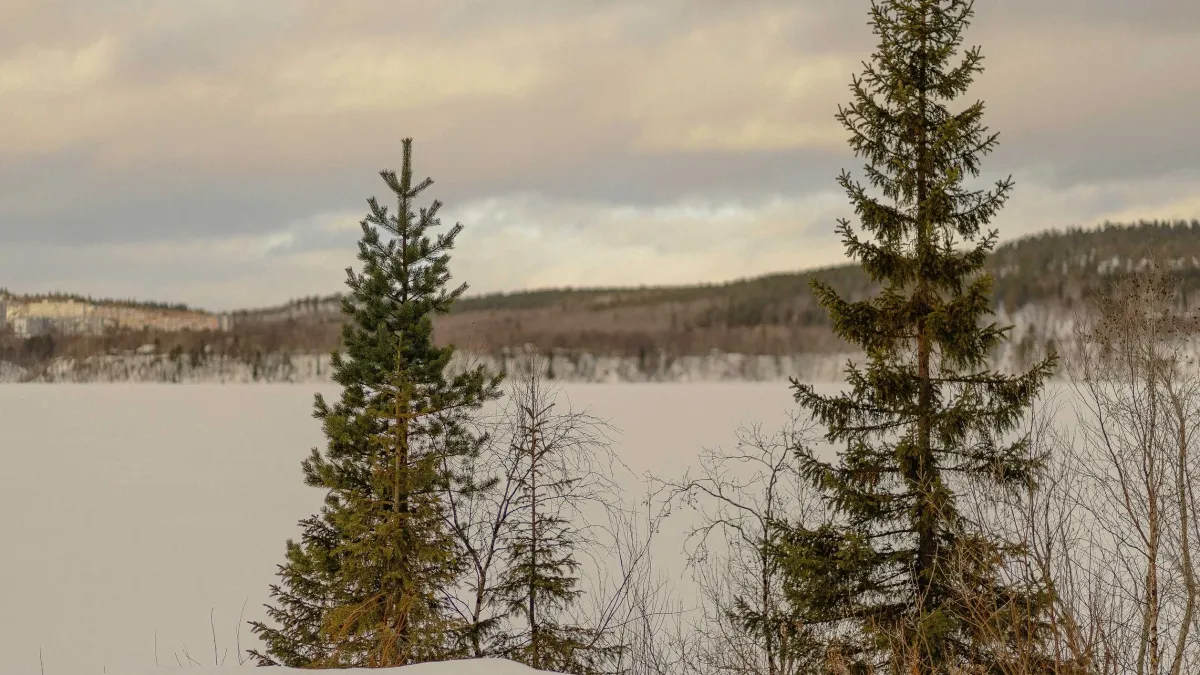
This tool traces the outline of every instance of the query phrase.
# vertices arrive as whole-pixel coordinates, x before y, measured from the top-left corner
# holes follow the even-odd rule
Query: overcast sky
[[[341,290],[368,196],[389,194],[376,172],[399,166],[401,137],[415,136],[415,168],[436,181],[427,194],[444,201],[444,222],[465,224],[451,269],[476,292],[568,285],[630,285],[717,281],[844,262],[834,221],[853,212],[833,181],[843,166],[862,175],[833,116],[874,45],[864,0],[254,0],[3,0],[0,4],[0,285],[17,292],[60,290],[96,295],[179,301],[211,309],[267,305]],[[983,162],[986,180],[1012,173],[1018,188],[996,224],[1004,240],[1050,228],[1112,220],[1200,217],[1200,3],[1188,0],[980,0],[967,42],[984,48],[986,70],[968,97],[987,101],[986,123],[1001,134],[999,149]]]

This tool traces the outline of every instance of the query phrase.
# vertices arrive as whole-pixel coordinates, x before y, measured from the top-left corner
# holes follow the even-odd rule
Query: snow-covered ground
[[[0,386],[0,625],[0,675],[39,674],[39,648],[46,675],[146,673],[198,663],[236,665],[238,649],[255,643],[243,622],[259,618],[287,537],[296,536],[296,521],[318,509],[322,493],[301,483],[300,462],[323,437],[310,414],[314,389],[335,396],[334,385],[282,385],[21,384]],[[738,424],[760,422],[767,431],[782,426],[794,404],[786,382],[681,384],[567,384],[562,389],[576,407],[587,406],[621,430],[613,444],[632,471],[675,477],[694,462],[701,447],[732,446]],[[683,580],[682,524],[670,521],[658,543],[657,570]],[[482,665],[451,664],[445,670],[413,671],[413,675],[512,673]]]

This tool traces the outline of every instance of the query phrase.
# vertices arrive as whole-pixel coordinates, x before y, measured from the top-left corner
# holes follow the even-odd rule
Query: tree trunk
[[[1159,412],[1159,402],[1157,392],[1158,382],[1152,344],[1146,348],[1152,351],[1146,358],[1148,406],[1146,413],[1148,418],[1142,441],[1142,468],[1147,500],[1147,514],[1146,551],[1147,561],[1143,615],[1137,667],[1139,675],[1158,675],[1160,671],[1159,622],[1161,603],[1158,573],[1161,532],[1160,508],[1161,491],[1159,482],[1157,417]]]
[[[1189,450],[1188,443],[1187,412],[1179,394],[1173,391],[1172,399],[1177,427],[1177,462],[1175,480],[1176,495],[1179,511],[1179,521],[1181,564],[1186,597],[1183,615],[1179,623],[1174,654],[1169,671],[1170,675],[1180,675],[1185,651],[1194,614],[1197,597],[1197,584],[1191,560],[1190,543],[1190,485],[1187,472]]]
[[[777,658],[774,633],[773,608],[771,601],[771,578],[770,557],[764,553],[759,556],[762,569],[761,574],[761,602],[763,617],[764,645],[767,659],[768,675],[777,675]],[[769,526],[768,524],[764,529],[764,539],[769,540]]]
[[[407,512],[407,500],[403,492],[403,478],[408,461],[406,408],[398,397],[395,403],[395,414],[396,418],[395,429],[396,439],[394,457],[393,504],[393,513],[400,514]]]
[[[401,533],[406,533],[410,523],[407,517],[409,509],[409,446],[410,392],[401,369],[402,365],[400,353],[402,341],[397,348],[397,371],[398,379],[394,396],[395,434],[393,495],[393,517],[398,519],[397,525]],[[406,665],[407,659],[399,650],[399,643],[409,630],[408,613],[408,589],[403,589],[399,598],[393,598],[398,604],[393,610],[394,620],[393,631],[396,638],[396,658],[398,662],[386,665]]]
[[[921,316],[917,323],[918,411],[916,461],[911,478],[918,504],[916,530],[918,539],[916,568],[917,594],[917,607],[920,614],[924,614],[932,589],[932,575],[935,568],[937,515],[932,493],[934,459],[931,445],[932,421],[932,388],[930,368],[932,345],[925,318]],[[914,299],[923,310],[927,307],[930,291],[925,276],[924,263],[931,254],[932,236],[929,210],[927,204],[929,180],[926,120],[927,114],[924,65],[922,63],[919,90],[916,217],[917,240],[916,257],[918,268]],[[921,52],[924,59],[925,39],[924,34],[921,39]],[[922,17],[922,28],[926,27]]]
[[[530,458],[531,462],[530,473],[531,515],[530,523],[531,527],[530,546],[530,579],[528,603],[528,613],[530,628],[531,665],[535,670],[541,669],[540,646],[539,634],[536,613],[536,599],[537,551],[538,537],[537,524],[537,434],[538,426],[536,416],[537,397],[533,397],[534,402],[529,411],[530,417]]]

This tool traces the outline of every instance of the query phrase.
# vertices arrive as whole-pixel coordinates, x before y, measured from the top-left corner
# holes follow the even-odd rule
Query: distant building
[[[40,317],[56,319],[80,319],[92,314],[93,305],[89,302],[69,298],[64,300],[52,299],[41,299],[27,303],[24,313],[31,317]]]
[[[218,317],[218,330],[222,332],[230,332],[233,328],[233,318],[231,314],[227,313],[221,313]]]
[[[56,332],[66,335],[102,335],[106,329],[116,324],[111,320],[101,316],[90,315],[82,317],[58,319],[51,319]]]
[[[14,318],[13,327],[14,333],[20,337],[27,338],[49,334],[52,327],[52,323],[50,319],[45,317],[37,317],[22,316]]]
[[[171,332],[217,330],[219,321],[216,315],[196,311],[169,309],[159,309],[141,306],[99,305],[94,310],[95,315],[104,317],[111,326],[123,330],[157,330]]]
[[[112,303],[98,303],[70,298],[40,298],[32,300],[15,300],[7,297],[8,321],[18,333],[39,334],[50,332],[65,335],[100,335],[110,330],[130,330],[134,331],[153,330],[169,332],[230,330],[232,323],[231,317],[184,309]],[[17,329],[15,322],[18,317],[30,319]],[[0,311],[0,330],[4,324],[4,317]]]

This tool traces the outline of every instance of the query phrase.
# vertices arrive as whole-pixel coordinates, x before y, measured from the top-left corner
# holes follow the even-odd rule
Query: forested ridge
[[[828,314],[817,305],[807,282],[814,277],[852,298],[863,298],[874,290],[859,266],[848,264],[808,271],[776,274],[718,284],[624,288],[563,288],[468,296],[459,300],[447,315],[434,317],[434,338],[439,344],[453,343],[472,352],[494,354],[531,343],[542,350],[636,357],[655,352],[679,356],[720,352],[773,355],[841,350],[844,346],[828,331]],[[1144,265],[1151,256],[1168,262],[1181,282],[1183,299],[1190,305],[1200,284],[1200,220],[1167,222],[1153,221],[1051,231],[1017,239],[997,247],[986,266],[994,278],[993,304],[1009,313],[1032,303],[1068,309]],[[340,295],[297,299],[278,307],[235,312],[232,332],[116,332],[101,336],[67,336],[23,342],[11,337],[0,343],[0,359],[29,366],[55,357],[77,358],[126,352],[153,342],[157,352],[198,364],[214,353],[252,362],[274,354],[321,354],[339,348],[342,320]],[[1046,325],[1039,332],[1054,332]]]
[[[1144,221],[1132,224],[1106,223],[1094,228],[1072,227],[1023,237],[998,246],[988,261],[988,270],[996,277],[995,296],[998,301],[1017,304],[1052,299],[1076,299],[1100,286],[1100,279],[1130,271],[1151,254],[1179,261],[1180,270],[1193,284],[1200,276],[1200,220],[1183,221]],[[730,325],[772,323],[778,316],[762,309],[796,299],[809,299],[808,279],[817,278],[852,294],[871,291],[867,278],[858,265],[845,264],[808,271],[774,274],[720,284],[626,288],[550,289],[464,297],[451,313],[461,314],[485,311],[538,309],[548,307],[598,310],[673,302],[735,300],[761,310],[742,309],[727,320]],[[819,312],[812,314],[814,320],[824,315]]]
[[[813,277],[854,299],[876,291],[858,265],[846,264],[809,271],[775,274],[718,284],[624,288],[564,288],[468,296],[457,302],[449,315],[435,318],[436,338],[487,353],[531,343],[542,349],[574,350],[626,356],[659,349],[675,354],[701,354],[713,350],[742,353],[781,354],[834,348],[826,314],[816,303],[808,284]],[[1132,224],[1107,223],[1095,228],[1074,227],[1020,238],[997,247],[986,266],[994,278],[993,303],[1011,312],[1030,303],[1056,303],[1068,308],[1133,271],[1153,256],[1173,262],[1187,298],[1200,283],[1200,220],[1167,222],[1149,221]],[[293,300],[289,319],[269,320],[283,308],[238,313],[243,331],[264,330],[267,322],[310,334],[314,324],[340,321],[336,297]]]

